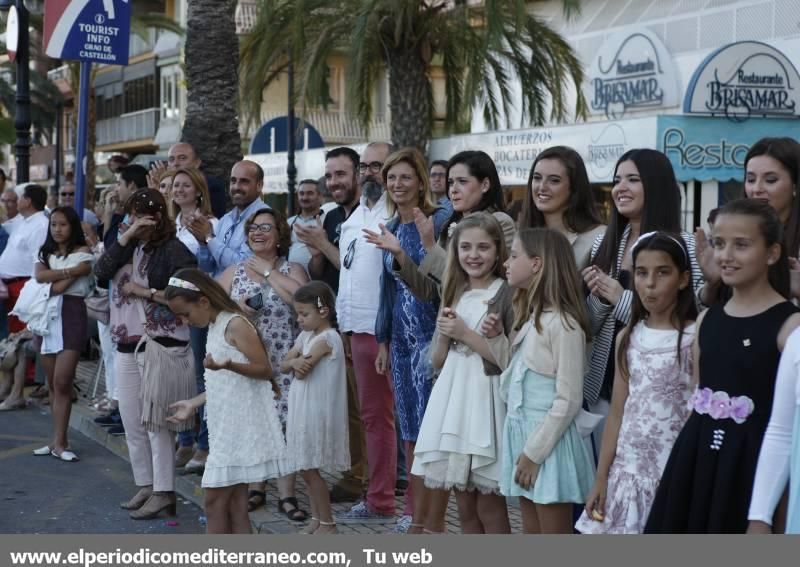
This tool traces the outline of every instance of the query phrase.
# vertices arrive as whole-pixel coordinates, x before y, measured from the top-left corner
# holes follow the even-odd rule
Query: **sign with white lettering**
[[[754,41],[744,41],[727,45],[711,53],[698,68],[693,75],[684,99],[684,113],[723,116],[739,121],[747,119],[751,116],[780,117],[800,116],[800,75],[792,63],[784,54],[768,44]]]
[[[612,119],[619,119],[630,110],[660,108],[678,106],[680,101],[676,74],[671,56],[658,36],[646,28],[632,33],[628,31],[613,35],[602,46],[587,73],[587,81],[584,85],[584,91],[591,114],[603,114]]]
[[[54,58],[68,60],[76,60],[117,65],[127,65],[129,56],[129,43],[131,6],[129,0],[47,0],[45,7],[44,32],[44,42],[47,55]]]

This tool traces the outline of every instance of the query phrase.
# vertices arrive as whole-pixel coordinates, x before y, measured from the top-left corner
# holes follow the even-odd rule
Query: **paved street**
[[[32,450],[47,444],[50,431],[50,415],[46,409],[32,406],[25,410],[0,413],[0,533],[118,533],[141,534],[205,533],[199,520],[203,512],[196,506],[179,498],[178,517],[146,521],[134,521],[117,505],[136,492],[129,464],[100,445],[75,431],[70,431],[71,446],[81,459],[79,463],[65,463],[48,456],[37,457],[32,455]]]

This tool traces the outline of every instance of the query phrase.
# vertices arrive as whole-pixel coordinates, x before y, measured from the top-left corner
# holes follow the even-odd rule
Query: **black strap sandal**
[[[260,507],[266,505],[266,495],[264,491],[253,490],[249,490],[248,495],[248,511],[251,512]]]
[[[283,499],[279,499],[277,507],[278,507],[278,512],[286,515],[289,520],[296,522],[303,522],[308,519],[308,515],[306,511],[300,508],[297,498],[292,496]],[[290,504],[293,509],[287,510],[284,508],[284,504]]]

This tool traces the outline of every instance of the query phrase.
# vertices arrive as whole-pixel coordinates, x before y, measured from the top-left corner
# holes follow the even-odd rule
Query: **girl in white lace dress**
[[[171,277],[165,292],[171,310],[197,327],[209,327],[206,357],[204,361],[206,391],[194,398],[176,403],[171,407],[176,413],[167,420],[174,422],[189,420],[196,409],[206,402],[210,450],[202,481],[205,492],[205,507],[208,520],[207,533],[251,533],[248,512],[248,483],[281,476],[287,473],[285,446],[275,401],[280,392],[266,352],[256,330],[221,286],[200,270],[184,268]]]
[[[687,404],[691,393],[692,365],[691,349],[695,335],[694,321],[697,315],[692,286],[690,258],[687,248],[679,235],[655,232],[641,236],[633,247],[632,258],[636,292],[630,324],[617,338],[617,363],[610,412],[605,426],[595,483],[587,498],[585,510],[575,526],[581,533],[602,533],[625,534],[641,533],[644,529],[663,470],[674,443],[690,412]]]
[[[328,487],[319,470],[323,468],[327,471],[346,471],[351,467],[348,440],[346,373],[342,341],[335,327],[335,297],[330,287],[322,281],[312,281],[297,290],[294,296],[294,305],[302,331],[295,344],[281,364],[281,372],[293,372],[295,377],[290,388],[286,435],[289,464],[292,470],[300,471],[309,489],[312,512],[312,520],[305,533],[323,534],[337,532],[331,509]]]
[[[507,352],[508,341],[504,332],[489,340],[481,328],[497,317],[499,329],[510,331],[513,323],[512,293],[502,276],[507,253],[501,225],[489,213],[475,213],[460,221],[451,237],[442,291],[442,308],[437,319],[437,329],[432,342],[432,365],[440,370],[426,409],[415,448],[412,474],[422,477],[431,494],[425,530],[432,533],[443,532],[450,489],[454,489],[463,533],[510,533],[506,502],[499,490],[500,468],[500,444],[505,416],[505,404],[500,396],[499,377],[507,362],[507,356],[498,356],[498,351]]]

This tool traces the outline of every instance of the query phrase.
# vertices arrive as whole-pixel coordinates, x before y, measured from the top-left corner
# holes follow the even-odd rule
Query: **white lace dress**
[[[286,439],[291,470],[324,469],[331,472],[350,470],[350,460],[348,434],[347,387],[344,352],[341,338],[336,330],[329,329],[315,336],[309,331],[302,332],[297,339],[297,344],[305,356],[318,341],[326,341],[333,351],[321,359],[304,379],[293,379],[289,393]]]
[[[439,489],[478,490],[483,493],[498,493],[501,470],[500,445],[507,407],[500,396],[500,377],[485,375],[482,357],[463,345],[451,346],[431,394],[420,429],[414,453],[413,474],[423,477],[426,487]],[[488,289],[465,291],[454,308],[469,328],[476,330],[487,313],[488,301],[494,297],[503,282],[497,278]]]
[[[286,451],[273,392],[270,381],[246,377],[228,370],[211,370],[205,369],[206,396],[206,415],[209,433],[209,453],[201,486],[213,488],[231,486],[236,484],[258,482],[287,474]],[[240,315],[222,311],[209,326],[207,351],[217,361],[228,359],[234,362],[247,362],[246,356],[228,343],[225,338],[225,331],[230,321]]]

